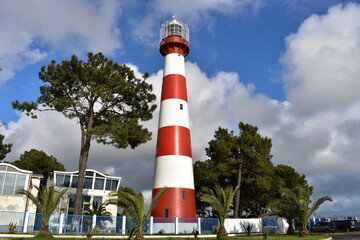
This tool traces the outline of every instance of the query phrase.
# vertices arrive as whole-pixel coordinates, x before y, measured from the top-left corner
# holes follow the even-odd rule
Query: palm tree
[[[99,203],[95,201],[92,204],[92,208],[86,206],[84,210],[86,215],[106,216],[111,216],[111,213],[106,211],[106,205],[108,205],[107,203],[103,203],[99,205]]]
[[[132,217],[135,222],[136,226],[137,234],[136,232],[135,240],[144,240],[144,225],[147,217],[149,217],[152,211],[157,204],[160,199],[165,193],[168,189],[163,187],[153,199],[147,212],[146,213],[144,198],[142,194],[138,194],[130,192],[122,191],[121,189],[117,192],[110,193],[110,195],[113,199],[108,202],[112,203],[115,197],[118,204],[126,207],[128,216]]]
[[[299,202],[300,209],[299,214],[299,222],[300,226],[299,231],[299,236],[301,237],[306,236],[311,234],[307,228],[307,223],[308,223],[311,216],[324,202],[328,201],[332,201],[332,198],[328,196],[325,196],[318,199],[313,203],[315,204],[310,205],[311,203],[310,197],[306,198]]]
[[[48,187],[44,186],[39,189],[39,187],[35,186],[39,193],[35,196],[30,190],[19,190],[15,193],[24,195],[32,202],[36,205],[37,209],[42,215],[42,227],[40,231],[37,236],[44,237],[50,237],[52,236],[49,229],[49,220],[52,214],[58,205],[62,197],[67,191],[69,189],[64,189],[59,192],[56,192],[54,186]]]
[[[289,225],[288,234],[295,234],[293,227],[294,220],[298,218],[300,227],[299,230],[299,235],[300,237],[309,235],[310,233],[307,228],[307,224],[312,214],[326,201],[332,201],[332,198],[327,196],[319,198],[312,206],[310,197],[313,189],[301,187],[297,187],[292,189],[285,188],[281,190],[281,198],[275,201],[269,205],[272,210],[271,213],[286,219]]]
[[[217,234],[217,240],[223,240],[227,238],[228,234],[224,226],[225,219],[227,218],[234,197],[238,189],[238,186],[233,190],[232,186],[228,186],[224,189],[217,184],[214,188],[214,191],[206,187],[201,188],[202,196],[200,197],[201,201],[209,203],[212,209],[215,213],[219,219],[220,225]]]

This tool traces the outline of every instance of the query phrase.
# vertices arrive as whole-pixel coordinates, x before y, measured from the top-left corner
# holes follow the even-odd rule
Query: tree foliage
[[[46,184],[48,178],[50,173],[54,171],[64,171],[66,170],[63,164],[57,161],[55,157],[51,155],[47,155],[44,151],[33,149],[29,150],[31,151],[26,151],[22,154],[21,155],[19,159],[11,163],[12,164],[22,169],[29,170],[36,174],[40,174],[44,176],[44,177],[41,182],[42,186]]]
[[[84,210],[84,214],[88,215],[105,216],[111,216],[111,213],[106,211],[106,205],[109,205],[106,203],[99,204],[99,202],[94,201],[91,208],[88,206],[86,206]],[[112,220],[111,217],[110,220]]]
[[[229,183],[239,188],[235,198],[234,209],[234,218],[243,212],[248,216],[258,215],[267,206],[269,197],[268,194],[271,188],[272,165],[271,160],[272,157],[271,152],[272,143],[270,138],[262,137],[258,132],[258,128],[254,126],[240,122],[238,126],[239,128],[239,136],[235,135],[233,131],[219,127],[214,136],[214,139],[209,142],[209,147],[205,149],[207,154],[214,165],[216,170],[219,174],[218,179],[223,186]],[[241,207],[240,192],[242,193],[242,205]],[[258,201],[251,201],[255,199]]]
[[[129,215],[128,210],[129,206],[123,202],[117,201],[116,202],[112,202],[117,204],[120,209],[121,207],[121,215],[123,216],[127,216]],[[130,187],[124,186],[125,187],[121,186],[120,186],[118,190],[118,192],[124,192],[128,193],[132,195],[136,195],[137,194],[135,190]]]
[[[74,206],[74,214],[80,214],[81,202],[85,171],[89,154],[91,140],[93,139],[100,143],[112,145],[118,148],[135,147],[151,139],[151,134],[140,122],[152,119],[152,114],[156,107],[153,103],[157,97],[152,92],[152,85],[146,83],[147,73],[140,80],[129,67],[117,63],[107,58],[101,53],[89,53],[86,62],[73,55],[70,61],[63,61],[59,64],[53,60],[47,67],[43,66],[38,76],[45,84],[40,87],[40,96],[36,102],[13,102],[13,107],[24,112],[31,117],[36,118],[36,111],[56,111],[71,119],[75,118],[80,126],[81,134],[81,146],[79,160],[79,178]]]
[[[209,211],[209,207],[210,205],[206,202],[201,201],[200,196],[201,198],[201,188],[204,186],[209,187],[207,188],[213,189],[218,182],[218,179],[219,175],[215,168],[214,163],[214,162],[210,160],[205,160],[207,161],[196,161],[193,166],[194,176],[195,192],[197,193],[196,198],[196,204],[197,212],[198,216],[205,217],[213,217],[212,215],[212,211]]]
[[[233,190],[233,186],[229,186],[222,188],[219,184],[215,185],[213,190],[207,187],[203,187],[201,193],[201,201],[207,202],[215,213],[218,218],[219,218],[220,226],[217,233],[217,239],[221,240],[226,239],[228,235],[224,225],[225,220],[228,216],[229,211],[235,195],[237,191],[238,187]]]
[[[240,186],[241,194],[241,200],[239,204],[239,214],[243,217],[258,217],[266,214],[269,208],[269,204],[278,200],[282,200],[283,189],[290,189],[291,191],[297,188],[307,189],[311,195],[313,189],[308,183],[304,175],[297,173],[295,169],[289,166],[281,164],[274,167],[271,161],[271,139],[259,135],[257,127],[240,122],[239,127],[240,132],[238,136],[228,129],[220,128],[215,132],[214,139],[210,141],[207,149],[206,149],[209,159],[205,161],[198,161],[194,163],[194,174],[195,188],[197,192],[204,186],[213,189],[217,183],[224,187],[230,184],[234,187]],[[212,213],[209,204],[200,200],[201,195],[197,193],[197,213],[203,216],[211,216]],[[285,217],[293,221],[294,217],[292,217],[291,212]],[[285,211],[287,206],[283,205]]]
[[[36,205],[37,209],[42,215],[42,228],[37,236],[42,237],[52,237],[49,229],[49,220],[52,214],[58,205],[62,197],[67,191],[69,189],[64,189],[59,192],[55,192],[55,187],[53,186],[48,187],[44,186],[39,189],[36,185],[35,188],[39,191],[37,195],[34,195],[31,190],[19,190],[15,193],[25,195],[28,199]]]
[[[4,137],[5,136],[0,134],[0,162],[5,158],[7,154],[11,152],[11,150],[12,144],[10,143],[7,144],[3,143]]]
[[[289,202],[298,202],[298,192],[300,188],[302,192],[307,192],[310,197],[313,191],[313,187],[309,185],[304,175],[297,173],[295,169],[289,166],[280,164],[274,167],[273,183],[274,185],[274,195],[271,201],[268,206],[271,209],[270,213],[281,217],[285,218],[289,225],[288,229],[287,234],[295,234],[295,229],[293,228],[294,220],[298,218],[299,210],[295,208],[293,204],[289,204]]]
[[[273,178],[273,183],[275,187],[275,198],[279,198],[281,197],[281,193],[284,188],[292,189],[299,188],[307,189],[311,195],[313,191],[313,187],[309,185],[306,179],[306,176],[304,175],[299,174],[295,169],[289,166],[281,164],[275,166],[273,170],[274,173]]]

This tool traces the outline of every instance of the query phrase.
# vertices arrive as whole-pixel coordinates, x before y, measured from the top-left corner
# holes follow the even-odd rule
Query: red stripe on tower
[[[181,155],[185,156],[192,157],[191,148],[190,129],[180,126],[167,126],[161,127],[158,131],[158,137],[156,157],[160,156],[171,155]],[[166,141],[163,140],[166,139]]]
[[[194,183],[192,162],[191,141],[189,123],[188,104],[185,71],[185,57],[189,52],[189,31],[188,26],[174,19],[162,25],[161,34],[160,53],[165,57],[164,72],[160,110],[158,137],[157,142],[155,171],[153,197],[159,192],[161,188],[167,187],[168,189],[152,212],[152,217],[165,218],[171,218],[175,217],[184,218],[196,218],[196,213]]]
[[[184,76],[176,74],[170,74],[168,75],[163,77],[162,93],[161,97],[161,101],[168,99],[174,98],[181,99],[187,102],[186,78]]]

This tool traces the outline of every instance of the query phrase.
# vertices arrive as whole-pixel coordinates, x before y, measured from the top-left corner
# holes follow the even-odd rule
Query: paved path
[[[328,234],[334,239],[339,239],[356,240],[360,240],[360,232],[346,232],[342,233],[336,233]]]

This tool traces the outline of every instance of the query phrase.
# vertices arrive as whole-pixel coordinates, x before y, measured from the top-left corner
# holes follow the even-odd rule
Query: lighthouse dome
[[[167,37],[170,36],[179,36],[183,38],[189,42],[189,30],[188,26],[180,21],[173,18],[173,19],[166,22],[167,23],[162,24],[160,31],[160,41],[161,41]]]

